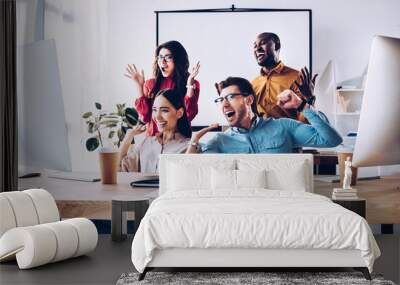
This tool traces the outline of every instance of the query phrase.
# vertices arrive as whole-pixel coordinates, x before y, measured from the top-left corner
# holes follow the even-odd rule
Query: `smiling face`
[[[174,108],[174,107],[164,96],[160,95],[161,96],[157,96],[153,104],[152,111],[152,118],[156,121],[157,127],[160,132],[166,132],[164,131],[172,132],[176,132],[178,119],[180,119],[183,115],[183,110],[182,108],[178,110]]]
[[[263,67],[271,68],[275,66],[279,61],[279,48],[278,50],[274,41],[271,37],[266,34],[261,34],[255,39],[253,50],[254,50],[254,54],[258,64]]]
[[[245,96],[241,95],[233,97],[230,101],[225,99],[221,104],[222,111],[228,123],[232,127],[241,127],[246,129],[250,128],[252,118],[254,114],[252,112],[251,107],[253,100],[253,96]],[[231,85],[221,90],[220,96],[223,97],[227,96],[229,94],[242,93],[239,88],[235,85]]]
[[[171,51],[165,48],[162,48],[159,52],[158,57],[158,61],[157,59],[158,66],[161,72],[164,77],[168,77],[172,76],[175,66],[172,53],[171,52]]]

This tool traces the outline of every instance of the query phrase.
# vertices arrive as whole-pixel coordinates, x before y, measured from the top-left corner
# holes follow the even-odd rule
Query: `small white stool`
[[[31,189],[31,190],[8,192],[0,193],[0,214],[1,218],[0,229],[0,262],[16,259],[20,269],[26,269],[83,255],[95,249],[98,239],[98,234],[95,225],[89,220],[85,218],[77,218],[60,221],[58,209],[52,196],[46,190],[40,189]]]

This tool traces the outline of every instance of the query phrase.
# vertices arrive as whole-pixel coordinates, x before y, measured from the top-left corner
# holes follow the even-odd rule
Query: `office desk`
[[[133,180],[144,176],[145,174],[121,172],[118,175],[118,184],[112,185],[103,184],[100,182],[88,182],[50,178],[43,174],[39,177],[23,179],[19,179],[19,189],[22,190],[32,188],[42,188],[51,193],[56,201],[58,207],[62,218],[83,217],[94,219],[111,219],[111,202],[113,197],[124,196],[128,196],[139,200],[144,198],[149,199],[157,197],[158,193],[158,188],[131,187],[129,183]],[[127,218],[133,218],[132,214]]]
[[[50,192],[55,198],[62,218],[83,217],[94,219],[111,219],[111,201],[113,196],[122,195],[129,195],[133,197],[156,197],[158,193],[158,189],[152,188],[132,188],[129,184],[133,179],[141,176],[137,173],[118,173],[118,185],[104,185],[99,182],[85,182],[64,180],[42,177],[19,180],[19,188],[22,189],[42,187]],[[366,199],[367,207],[366,211],[367,221],[371,224],[400,224],[400,176],[387,176],[377,180],[359,180],[356,187],[360,198]],[[339,183],[324,182],[316,180],[314,182],[314,193],[326,196],[330,198],[334,187],[339,188]],[[128,219],[133,219],[133,213],[128,213]]]
[[[379,179],[371,180],[358,180],[356,186],[354,186],[358,191],[357,195],[361,198],[366,200],[366,219],[371,224],[400,224],[400,175],[395,176],[383,176]],[[324,182],[319,180],[314,180],[314,193],[322,195],[331,198],[333,188],[340,188],[339,183]]]

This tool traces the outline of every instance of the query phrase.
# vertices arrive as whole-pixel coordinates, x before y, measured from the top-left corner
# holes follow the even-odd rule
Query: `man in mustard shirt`
[[[285,109],[278,105],[278,97],[287,97],[292,92],[296,93],[304,101],[302,107],[306,104],[314,105],[315,99],[313,92],[316,75],[312,78],[306,67],[300,72],[283,64],[279,57],[281,45],[279,37],[273,33],[263,33],[258,35],[254,43],[254,54],[258,64],[261,66],[261,74],[252,81],[252,85],[255,92],[257,104],[257,110],[260,115],[266,117],[280,118],[285,117],[295,119],[303,122],[307,122],[300,109]]]

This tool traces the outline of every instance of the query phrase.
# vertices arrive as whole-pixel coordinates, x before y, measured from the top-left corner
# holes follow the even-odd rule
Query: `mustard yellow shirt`
[[[297,112],[297,110],[285,110],[276,105],[278,94],[287,89],[292,89],[297,94],[302,97],[294,81],[299,78],[299,71],[289,67],[280,62],[277,66],[266,73],[262,70],[260,75],[255,78],[252,82],[252,85],[255,92],[257,103],[257,110],[261,116],[265,117],[282,118],[290,118],[306,122],[306,120],[302,114]]]

